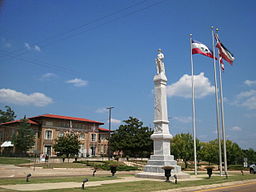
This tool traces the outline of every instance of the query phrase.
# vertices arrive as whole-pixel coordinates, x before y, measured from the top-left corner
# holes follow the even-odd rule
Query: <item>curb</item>
[[[190,191],[201,190],[213,188],[218,187],[222,187],[229,186],[237,184],[243,184],[247,183],[256,182],[256,179],[249,179],[251,180],[237,181],[231,182],[227,182],[219,184],[203,185],[197,186],[187,187],[172,189],[156,191],[157,192],[183,192]]]

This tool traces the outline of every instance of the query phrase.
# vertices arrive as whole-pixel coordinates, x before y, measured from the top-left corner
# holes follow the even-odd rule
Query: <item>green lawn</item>
[[[33,178],[33,175],[30,179],[30,182],[26,182],[24,178],[1,179],[0,182],[0,188],[1,186],[1,185],[16,184],[29,184],[34,183],[32,184],[39,183],[49,183],[66,182],[83,182],[81,181],[85,178],[88,178],[89,181],[96,181],[109,180],[120,179],[120,177],[102,176],[94,176],[96,177],[90,176],[79,176],[61,177],[45,177],[39,178],[37,177]]]
[[[14,192],[14,190],[5,189],[0,187],[0,192]]]
[[[26,163],[30,163],[31,161],[29,159],[23,158],[6,157],[0,157],[0,164],[12,164],[16,165]]]
[[[188,181],[178,182],[178,184],[168,183],[161,181],[145,181],[131,182],[112,184],[106,184],[101,186],[95,187],[86,187],[86,191],[89,192],[151,192],[161,190],[172,189],[176,188],[193,186],[206,185],[221,183],[234,181],[238,181],[252,179],[256,179],[256,175],[250,175],[248,174],[243,176],[241,175],[232,176],[227,179],[225,177],[215,176],[210,179],[206,178],[202,180],[194,181]],[[73,188],[71,189],[47,190],[47,192],[74,192],[81,191],[81,189],[79,188]],[[45,190],[43,191],[37,191],[40,192],[46,192]]]

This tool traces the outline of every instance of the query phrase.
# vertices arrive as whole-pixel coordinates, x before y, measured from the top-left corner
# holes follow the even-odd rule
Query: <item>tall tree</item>
[[[201,152],[202,156],[202,160],[207,161],[210,163],[214,163],[218,164],[219,162],[219,155],[218,140],[216,139],[214,140],[208,142],[210,143],[204,143],[202,146]],[[227,161],[228,165],[235,164],[241,164],[243,160],[243,154],[241,149],[238,144],[235,143],[230,140],[227,140],[226,142],[227,156]],[[222,158],[224,155],[224,154],[222,154]],[[223,153],[223,149],[222,152]],[[223,146],[223,143],[222,144]]]
[[[119,127],[111,136],[110,141],[110,145],[111,151],[122,151],[126,156],[141,157],[147,157],[151,154],[153,147],[153,142],[150,138],[150,137],[153,132],[147,127],[143,127],[143,122],[133,117],[129,117],[129,119],[127,120],[123,120],[124,124],[119,126]]]
[[[193,148],[194,150],[193,138],[191,134],[187,133],[188,134],[182,133],[174,136],[171,142],[171,152],[174,156],[177,159],[183,159],[186,169],[188,165],[188,161],[192,160],[194,159],[194,155]],[[196,141],[197,143],[197,149],[199,152],[200,147],[198,138]]]
[[[213,140],[213,141],[208,142],[204,142],[200,145],[202,146],[199,155],[200,153],[201,160],[209,162],[209,166],[212,163],[217,163],[218,165],[218,144],[217,140]]]
[[[243,150],[242,149],[243,154],[243,158],[247,158],[247,161],[249,165],[253,163],[256,163],[256,151],[255,151],[251,148]]]
[[[78,135],[73,133],[69,133],[63,136],[58,137],[55,141],[55,143],[53,147],[55,151],[56,152],[60,154],[58,155],[65,155],[68,159],[73,155],[77,155],[79,151],[80,147],[80,142],[78,138]]]
[[[0,123],[4,123],[6,122],[13,121],[16,117],[15,113],[11,108],[10,106],[5,106],[6,110],[7,111],[0,110]]]
[[[27,118],[26,120],[25,118],[20,121],[20,126],[17,132],[17,133],[14,134],[12,138],[12,143],[13,143],[15,147],[16,153],[21,154],[26,154],[27,151],[34,145],[35,141],[34,139],[35,137],[33,129],[31,128],[31,124],[29,124]]]
[[[243,155],[242,150],[237,143],[232,142],[231,140],[227,140],[226,142],[227,154],[227,162],[229,165],[232,164],[241,164],[243,161]]]

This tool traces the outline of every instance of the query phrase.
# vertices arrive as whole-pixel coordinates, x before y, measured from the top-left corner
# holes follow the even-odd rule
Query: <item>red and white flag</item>
[[[222,71],[224,72],[224,63],[222,57],[219,57],[219,61],[221,66]]]
[[[218,34],[215,33],[215,38],[217,42],[216,46],[219,50],[219,56],[223,59],[227,61],[228,63],[232,64],[235,59],[235,58],[231,52],[221,43],[219,39]]]
[[[211,58],[213,58],[213,52],[205,45],[195,40],[192,40],[192,44],[191,46],[192,50],[192,54],[201,54],[207,56]]]

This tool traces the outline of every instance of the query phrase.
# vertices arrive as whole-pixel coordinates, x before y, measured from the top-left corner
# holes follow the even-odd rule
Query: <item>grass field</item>
[[[30,163],[31,161],[29,159],[23,158],[6,157],[0,157],[0,164],[12,164],[16,165],[26,163]]]
[[[86,187],[86,191],[89,192],[151,192],[161,190],[171,189],[183,187],[189,187],[193,186],[206,185],[222,183],[227,182],[238,181],[252,179],[256,179],[256,175],[251,175],[247,174],[243,175],[239,174],[234,174],[236,175],[230,176],[227,180],[225,177],[215,176],[214,176],[210,179],[206,178],[206,177],[201,180],[191,181],[186,181],[178,182],[178,184],[171,183],[167,183],[162,181],[145,181],[131,182],[111,184],[106,184],[101,186],[93,187]],[[66,179],[68,179],[65,181],[76,181],[81,182],[81,180],[85,177],[79,177],[75,178],[57,178],[51,179],[47,178],[42,182],[50,182],[48,181],[54,182],[58,181],[62,182]],[[70,188],[68,189],[49,190],[37,191],[40,192],[74,192],[81,191],[81,188]],[[101,178],[97,177],[87,177],[90,183],[94,178],[96,182],[97,179],[113,179],[113,177],[106,177],[106,176]],[[7,190],[1,189],[1,184],[0,187],[0,192],[4,191],[9,192],[13,191],[11,190]],[[34,180],[33,182],[30,183],[34,183]]]
[[[120,179],[120,177],[102,176],[94,176],[96,177],[90,176],[71,176],[69,177],[44,177],[40,178],[36,177],[35,178],[31,177],[30,180],[30,182],[26,182],[25,179],[26,178],[21,178],[3,179],[3,177],[0,181],[0,188],[1,186],[1,185],[18,184],[29,184],[34,183],[32,184],[39,183],[49,183],[68,182],[81,182],[84,178],[88,178],[89,181],[96,181],[109,180]]]
[[[252,179],[256,179],[256,175],[249,175],[249,174],[244,176],[240,175],[232,176],[227,179],[224,177],[217,176],[210,178],[212,179],[204,178],[203,180],[193,181],[188,181],[178,182],[178,184],[168,183],[161,181],[145,181],[131,182],[112,184],[106,184],[101,186],[95,187],[90,187],[86,188],[86,192],[151,192],[161,190],[171,189],[183,187],[197,186],[202,185],[207,185],[221,183],[234,181],[238,181]],[[79,188],[75,188],[71,189],[49,190],[46,191],[49,192],[74,192],[81,191],[81,189]],[[47,192],[45,191],[37,191],[40,192]]]

